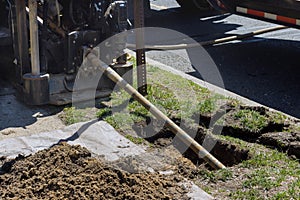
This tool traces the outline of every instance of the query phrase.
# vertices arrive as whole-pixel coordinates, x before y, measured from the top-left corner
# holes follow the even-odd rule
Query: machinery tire
[[[183,9],[187,11],[194,10],[206,10],[211,8],[210,4],[205,0],[176,0],[177,2],[181,7]]]

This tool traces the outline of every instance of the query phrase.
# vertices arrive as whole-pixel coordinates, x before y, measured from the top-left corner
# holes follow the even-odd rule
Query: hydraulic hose
[[[277,26],[275,27],[274,27],[262,29],[248,33],[239,35],[231,36],[213,40],[196,43],[185,44],[169,45],[145,45],[145,49],[152,50],[175,50],[182,49],[193,48],[201,46],[206,46],[218,44],[236,40],[240,40],[262,34],[288,28],[289,27],[283,26]],[[127,44],[126,47],[132,49],[136,49],[136,45],[134,44]]]

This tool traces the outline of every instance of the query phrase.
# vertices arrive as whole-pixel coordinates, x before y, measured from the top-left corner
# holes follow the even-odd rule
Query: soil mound
[[[132,174],[113,167],[95,158],[91,157],[91,153],[87,149],[80,146],[72,146],[65,143],[62,143],[49,149],[40,151],[27,157],[20,156],[13,160],[4,163],[1,168],[0,183],[0,198],[7,199],[11,198],[14,199],[110,199],[187,199],[186,194],[187,191],[180,186],[178,177],[172,176],[161,175],[157,173],[140,173]]]

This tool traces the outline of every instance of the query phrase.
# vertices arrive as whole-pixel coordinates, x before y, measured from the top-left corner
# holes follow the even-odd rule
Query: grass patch
[[[96,117],[102,119],[105,117],[110,115],[111,113],[111,109],[107,107],[99,109],[96,113]]]
[[[128,113],[115,113],[112,115],[110,115],[104,118],[104,120],[116,129],[119,130],[123,130],[130,129],[130,128],[133,123],[133,121],[131,117]]]
[[[197,111],[201,113],[202,114],[209,114],[214,112],[218,110],[216,109],[219,109],[218,102],[219,100],[226,99],[224,96],[218,95],[210,95],[205,99],[200,102],[197,106]],[[229,102],[228,98],[227,101],[228,102]]]
[[[97,117],[103,119],[109,123],[118,130],[125,126],[128,127],[128,123],[132,125],[132,123],[146,122],[146,118],[152,117],[151,113],[139,103],[131,98],[128,94],[123,91],[114,92],[111,96],[111,107],[100,108],[97,113]],[[150,102],[160,109],[163,113],[169,117],[176,117],[180,118],[183,116],[187,116],[192,114],[181,114],[192,110],[190,104],[182,100],[180,100],[175,96],[173,91],[159,84],[153,84],[148,86],[148,94],[146,97]],[[186,109],[180,110],[186,105]]]
[[[74,107],[67,107],[63,109],[63,113],[59,115],[63,122],[67,125],[69,125],[83,121],[84,121],[84,115],[83,111],[79,110]]]
[[[279,152],[275,150],[266,149],[260,145],[254,144],[251,149],[253,156],[252,158],[240,164],[241,167],[251,169],[251,172],[247,174],[241,182],[242,188],[236,191],[231,194],[234,199],[265,199],[266,193],[270,193],[266,196],[271,199],[298,199],[300,195],[300,166],[298,161],[290,159],[286,154]],[[283,192],[282,190],[288,190]]]
[[[278,124],[282,124],[287,120],[287,116],[284,115],[278,112],[270,112],[269,114],[268,112],[269,118],[269,120],[273,122],[274,123]]]
[[[96,117],[98,110],[97,108],[93,108],[89,107],[85,108],[65,107],[62,112],[58,115],[61,120],[62,120],[64,124],[69,125],[80,122],[85,122],[87,121],[96,119],[98,117]]]
[[[234,119],[239,122],[243,129],[253,132],[258,132],[260,131],[268,125],[268,118],[260,114],[259,112],[252,110],[244,109],[246,110],[241,110],[237,111],[234,115]]]
[[[135,137],[131,135],[127,134],[125,137],[133,143],[136,144],[144,144],[145,142],[145,140],[144,139],[139,137]]]
[[[272,149],[269,149],[260,144],[250,143],[244,141],[230,136],[217,136],[221,139],[229,141],[233,144],[245,149],[249,149],[251,157],[250,158],[235,166],[228,168],[225,170],[214,170],[216,171],[201,170],[197,179],[197,183],[201,188],[206,187],[209,192],[218,199],[223,199],[224,197],[232,199],[271,199],[275,200],[284,199],[288,200],[291,199],[299,199],[300,193],[300,166],[299,161],[291,159],[285,154]]]
[[[201,178],[207,179],[211,182],[217,183],[215,182],[220,181],[226,182],[224,181],[231,180],[233,176],[233,175],[232,171],[229,169],[223,169],[214,171],[210,171],[205,169],[205,170],[200,171],[199,175],[203,177]]]

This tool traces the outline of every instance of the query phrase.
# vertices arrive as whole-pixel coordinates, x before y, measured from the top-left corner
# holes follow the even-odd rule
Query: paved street
[[[265,105],[279,110],[299,118],[300,116],[300,64],[300,30],[290,28],[260,35],[241,41],[236,41],[208,47],[204,47],[217,66],[221,75],[226,89]],[[220,38],[237,34],[241,34],[265,28],[276,26],[276,24],[269,23],[240,16],[225,14],[221,15],[215,11],[208,11],[195,13],[183,12],[178,5],[175,0],[157,0],[151,2],[151,16],[146,19],[146,26],[168,28],[183,33],[199,42]],[[150,58],[186,72],[195,76],[201,78],[201,74],[189,62],[198,56],[191,50],[177,50],[164,52],[160,51],[149,51],[146,55]],[[180,38],[175,43],[183,43],[184,39]]]

